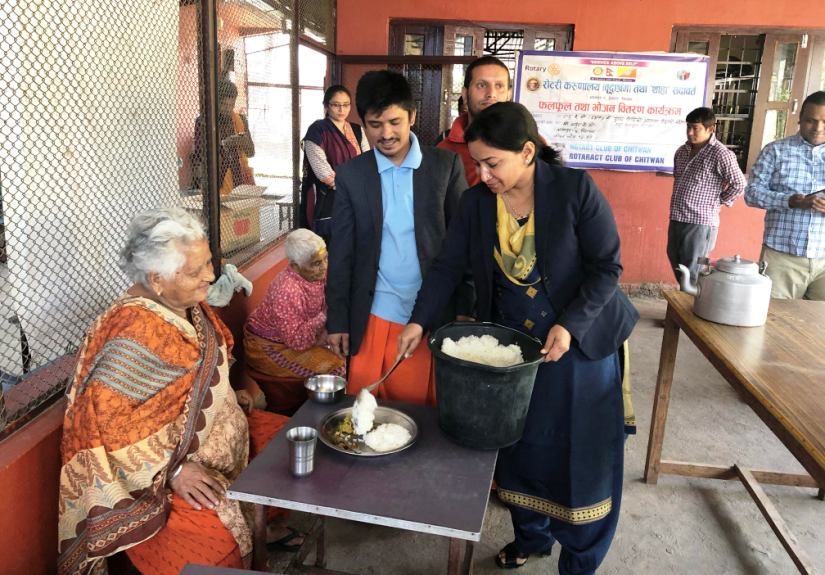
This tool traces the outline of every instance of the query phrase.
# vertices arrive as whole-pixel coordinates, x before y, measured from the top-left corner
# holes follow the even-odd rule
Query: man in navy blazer
[[[341,355],[351,355],[348,390],[352,394],[376,380],[395,358],[398,334],[409,320],[419,287],[431,264],[441,249],[449,221],[456,212],[460,196],[467,186],[461,160],[454,152],[420,146],[411,128],[415,120],[415,108],[410,87],[403,75],[384,70],[366,73],[359,81],[356,91],[356,105],[372,150],[344,163],[336,172],[336,193],[327,285],[328,327],[330,348]],[[422,346],[421,353],[406,360],[383,386],[380,396],[417,403],[434,403],[429,350]],[[471,306],[468,296],[459,307],[450,309],[453,320],[457,312],[469,315]]]

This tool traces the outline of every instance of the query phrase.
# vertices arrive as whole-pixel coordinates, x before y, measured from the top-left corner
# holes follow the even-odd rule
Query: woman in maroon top
[[[360,125],[352,123],[347,120],[351,110],[352,100],[349,91],[343,85],[332,85],[325,91],[323,101],[325,117],[314,122],[309,127],[302,143],[305,152],[300,211],[300,226],[312,229],[328,242],[330,234],[335,185],[335,170],[343,163],[370,149]]]

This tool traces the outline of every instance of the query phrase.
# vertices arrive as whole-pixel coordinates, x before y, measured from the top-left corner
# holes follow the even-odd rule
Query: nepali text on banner
[[[561,152],[566,165],[570,167],[672,172],[674,151],[685,141],[685,117],[692,110],[705,104],[708,56],[688,54],[656,54],[581,52],[546,52],[526,51],[520,54],[515,99],[526,106],[533,115],[545,140]]]

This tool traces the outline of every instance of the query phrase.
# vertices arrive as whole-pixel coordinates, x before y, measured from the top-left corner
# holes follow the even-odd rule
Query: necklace
[[[502,197],[509,212],[516,220],[520,220],[528,216],[532,212],[532,208],[525,214],[521,215],[514,210],[511,205],[508,198],[508,192],[503,192]]]

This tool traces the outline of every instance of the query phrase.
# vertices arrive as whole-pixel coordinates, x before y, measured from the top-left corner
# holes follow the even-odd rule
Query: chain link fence
[[[72,369],[73,357],[88,326],[129,284],[116,263],[129,221],[136,213],[158,206],[180,205],[202,216],[213,240],[220,236],[218,259],[240,265],[292,228],[297,181],[294,135],[304,121],[299,107],[293,105],[293,93],[316,100],[328,78],[329,55],[334,49],[334,0],[229,0],[214,2],[191,0],[137,0],[123,4],[93,0],[20,0],[0,3],[0,388],[0,433],[61,394]],[[208,181],[204,159],[209,152],[204,126],[205,77],[216,77],[218,180]],[[204,58],[203,10],[211,6],[216,10],[217,46],[214,66]],[[300,60],[308,61],[306,87],[291,72]],[[209,218],[209,205],[220,205],[218,217]],[[211,188],[220,200],[207,197]]]

